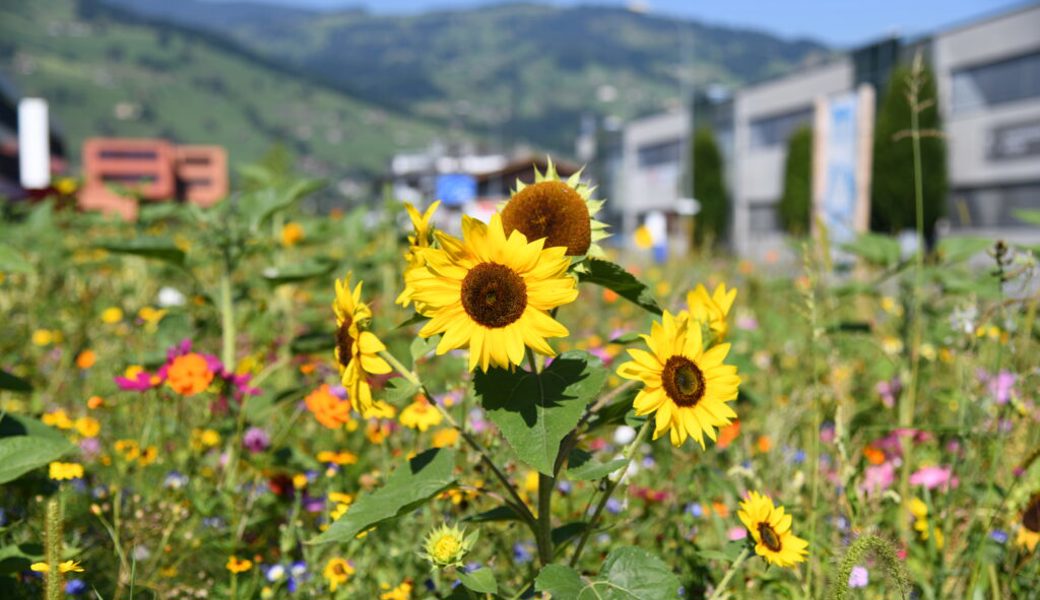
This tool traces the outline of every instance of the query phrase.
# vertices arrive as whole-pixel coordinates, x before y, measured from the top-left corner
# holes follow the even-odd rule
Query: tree
[[[792,235],[800,236],[809,233],[812,201],[812,155],[813,133],[810,127],[801,127],[789,137],[785,166],[783,191],[778,208],[781,227]]]
[[[700,204],[700,210],[695,218],[694,239],[697,244],[708,242],[717,243],[725,239],[729,215],[729,204],[722,171],[722,158],[712,130],[702,126],[694,134],[692,157],[693,165],[693,196]]]
[[[911,128],[911,105],[907,95],[915,73],[906,66],[894,69],[888,83],[877,117],[874,141],[871,216],[871,226],[874,231],[892,233],[916,227],[915,183],[913,145],[909,132]],[[924,67],[917,73],[919,129],[924,133],[920,141],[923,191],[923,228],[926,238],[931,241],[936,221],[944,214],[947,189],[946,152],[944,139],[940,135],[942,128],[934,77],[929,68]]]

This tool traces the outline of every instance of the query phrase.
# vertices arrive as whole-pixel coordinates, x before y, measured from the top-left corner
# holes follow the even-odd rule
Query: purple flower
[[[867,586],[869,582],[869,572],[865,567],[856,565],[858,566],[854,566],[850,574],[848,584],[850,588],[862,588]]]
[[[990,533],[990,538],[999,544],[1006,544],[1009,538],[1008,534],[1002,530],[995,530]]]
[[[901,392],[902,387],[900,379],[894,376],[891,380],[878,382],[876,386],[876,390],[881,397],[883,403],[886,407],[891,408],[895,406],[897,398]]]
[[[87,584],[81,579],[76,578],[68,580],[65,586],[65,593],[69,595],[78,595],[84,593],[87,589]]]
[[[254,453],[262,452],[268,448],[270,444],[270,440],[269,436],[265,430],[259,427],[253,427],[249,428],[243,435],[243,444],[245,448]]]
[[[528,542],[519,542],[514,544],[513,549],[514,561],[519,564],[527,563],[532,561],[534,556],[534,547]]]

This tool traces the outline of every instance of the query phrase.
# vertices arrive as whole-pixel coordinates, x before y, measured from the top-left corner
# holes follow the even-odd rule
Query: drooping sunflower
[[[804,562],[807,554],[808,541],[794,535],[791,530],[792,516],[785,513],[783,506],[774,506],[772,499],[755,491],[750,491],[746,500],[741,501],[738,516],[751,535],[756,544],[755,549],[756,554],[763,557],[769,563],[783,568],[794,567],[797,563]]]
[[[690,316],[694,320],[704,324],[709,328],[717,342],[724,340],[728,333],[728,326],[727,317],[736,297],[738,291],[734,288],[726,289],[726,285],[722,282],[710,295],[703,284],[698,284],[696,288],[687,294],[686,298]]]
[[[1035,550],[1040,540],[1040,493],[1036,493],[1029,501],[1021,516],[1021,521],[1016,540],[1016,545],[1027,548],[1031,553]]]
[[[526,346],[546,356],[556,355],[545,338],[567,336],[569,330],[548,314],[549,310],[574,301],[577,297],[576,279],[566,273],[570,263],[563,247],[545,248],[543,239],[531,243],[519,230],[506,237],[500,216],[496,212],[488,224],[463,216],[463,239],[459,240],[438,231],[439,248],[422,249],[426,262],[422,276],[415,277],[413,298],[419,311],[432,319],[420,330],[419,335],[426,338],[443,333],[435,352],[442,354],[454,349],[468,347],[470,371],[479,365],[484,372],[491,366],[509,367],[522,363]]]
[[[529,185],[518,180],[516,189],[501,209],[502,221],[507,235],[518,230],[530,240],[546,239],[545,247],[566,246],[568,256],[603,256],[603,250],[597,243],[610,235],[606,232],[607,225],[594,219],[604,202],[590,198],[594,189],[580,182],[581,170],[565,181],[560,178],[550,157],[547,162],[546,172],[542,174],[535,167],[535,182]]]
[[[361,299],[362,281],[351,291],[351,274],[342,280],[337,280],[335,284],[336,297],[333,307],[337,323],[335,355],[341,374],[342,383],[347,389],[356,409],[364,416],[374,407],[368,376],[374,374],[385,374],[391,372],[391,366],[377,354],[387,348],[373,333],[361,329],[372,317],[371,309]]]
[[[701,330],[665,311],[661,322],[653,322],[651,334],[642,336],[651,351],[630,348],[628,352],[633,360],[621,364],[616,371],[623,378],[644,382],[644,386],[633,401],[636,414],[640,416],[655,412],[654,440],[669,431],[672,445],[680,446],[691,436],[704,448],[704,436],[716,441],[716,429],[730,424],[737,416],[727,403],[736,399],[740,381],[736,367],[722,363],[730,349],[730,344],[719,344],[705,350]]]
[[[416,276],[420,276],[421,269],[425,262],[420,248],[429,248],[433,240],[433,230],[431,224],[433,215],[440,204],[439,200],[431,204],[424,213],[420,214],[418,210],[410,203],[406,203],[405,207],[413,226],[414,232],[408,238],[410,245],[404,256],[407,264],[404,273],[405,287],[394,302],[406,308],[412,301],[414,290],[413,280]]]

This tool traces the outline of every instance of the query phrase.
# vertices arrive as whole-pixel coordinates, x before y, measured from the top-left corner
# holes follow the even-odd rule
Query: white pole
[[[47,102],[40,98],[24,98],[18,104],[18,139],[20,182],[24,189],[44,189],[50,187],[50,161],[48,107]]]

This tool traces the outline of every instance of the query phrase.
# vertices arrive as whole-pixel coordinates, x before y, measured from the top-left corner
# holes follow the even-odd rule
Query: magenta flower
[[[864,491],[869,495],[879,494],[892,486],[894,482],[895,470],[894,462],[887,461],[878,465],[871,465],[866,467],[864,471],[864,479],[860,487]]]
[[[249,427],[243,435],[243,444],[250,452],[257,453],[262,452],[268,448],[270,444],[270,440],[269,436],[265,430],[259,427]]]

